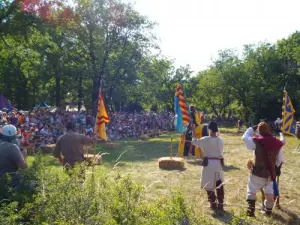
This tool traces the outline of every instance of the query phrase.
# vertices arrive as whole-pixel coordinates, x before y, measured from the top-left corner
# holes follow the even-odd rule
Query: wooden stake
[[[171,140],[170,151],[170,157],[172,160],[172,150],[173,152],[172,146],[173,148],[172,144],[172,140],[173,138],[171,136]]]
[[[265,208],[264,202],[265,200],[265,194],[263,188],[261,189],[262,199],[262,210],[266,209]]]
[[[96,146],[97,140],[95,138],[94,145],[94,159],[96,155]]]

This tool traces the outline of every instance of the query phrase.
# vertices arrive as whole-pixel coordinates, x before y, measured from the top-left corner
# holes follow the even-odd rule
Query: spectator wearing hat
[[[223,164],[224,166],[223,159],[223,150],[224,142],[222,138],[218,136],[218,128],[217,123],[212,121],[208,126],[209,132],[209,136],[203,137],[199,139],[193,137],[192,142],[193,145],[198,147],[202,149],[204,155],[202,171],[201,178],[201,188],[205,189],[207,193],[208,197],[208,201],[210,202],[210,208],[215,211],[218,211],[222,216],[224,209],[223,210],[224,196],[224,186],[223,181],[224,183]]]
[[[17,145],[12,143],[16,142],[17,134],[16,136],[17,131],[16,127],[12,125],[5,125],[4,127],[3,125],[0,141],[0,176],[3,178],[5,174],[9,174],[11,177],[11,186],[14,188],[18,186],[21,182],[22,180],[22,176],[18,173],[19,169],[26,168],[27,168],[26,158],[27,154],[26,150],[21,151]]]
[[[247,211],[248,216],[255,217],[255,211],[256,193],[263,188],[265,193],[264,208],[265,214],[271,216],[274,203],[273,183],[276,178],[276,162],[284,162],[283,155],[279,153],[285,142],[283,134],[281,134],[281,138],[279,140],[272,136],[269,125],[264,122],[258,123],[258,125],[248,128],[242,137],[242,139],[249,150],[253,150],[254,160],[248,163],[248,167],[251,171],[248,182],[247,193],[248,210]],[[258,133],[255,134],[256,129]]]

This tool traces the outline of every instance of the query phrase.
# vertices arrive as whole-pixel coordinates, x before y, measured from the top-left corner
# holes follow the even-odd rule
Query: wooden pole
[[[94,143],[94,158],[96,156],[96,152],[97,140],[95,138]]]
[[[263,188],[261,189],[262,199],[262,210],[266,209],[265,208],[264,202],[265,200],[265,194]]]
[[[173,149],[171,148],[173,148],[172,144],[173,145],[172,141],[173,139],[171,136],[171,140],[170,151],[170,157],[172,160]]]
[[[279,187],[279,176],[277,176],[277,184],[278,196],[276,196],[275,202],[274,206],[276,207],[280,207],[279,204],[279,196],[280,198],[279,194],[280,196]]]

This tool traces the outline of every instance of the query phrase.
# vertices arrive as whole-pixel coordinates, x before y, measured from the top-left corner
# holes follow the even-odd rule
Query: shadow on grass
[[[200,166],[202,166],[202,160],[187,160],[186,162],[191,165]]]
[[[218,215],[218,213],[214,214],[212,214],[212,217],[217,220],[223,223],[225,223],[231,220],[232,219],[234,214],[232,213],[234,212],[230,212],[225,209],[224,210],[222,217],[221,215]]]
[[[176,169],[170,169],[172,168],[168,169],[164,169],[160,168],[160,170],[169,171],[173,171],[182,172],[188,170],[186,168]]]
[[[295,213],[285,209],[281,211],[286,214],[289,218],[288,219],[283,217],[283,216],[277,213],[274,213],[272,216],[273,219],[279,221],[283,224],[292,225],[300,225],[300,219],[299,215],[295,214]]]
[[[240,168],[238,167],[236,167],[232,165],[226,165],[223,167],[223,171],[227,172],[233,170],[240,170]]]
[[[240,168],[238,167],[236,167],[232,165],[226,165],[223,167],[223,171],[227,172],[233,170],[240,170]],[[202,160],[188,160],[187,163],[193,165],[198,166],[202,166]]]
[[[97,152],[106,152],[110,154],[103,157],[104,164],[108,164],[114,165],[117,161],[134,162],[141,162],[152,161],[156,160],[161,157],[170,156],[170,148],[171,144],[170,142],[171,134],[169,135],[163,135],[159,137],[156,137],[147,141],[139,141],[135,139],[120,141],[116,142],[120,144],[120,148],[115,148],[111,149],[106,147],[105,144],[99,144],[97,147]],[[177,140],[173,141],[172,150],[172,156],[176,155],[178,146]]]

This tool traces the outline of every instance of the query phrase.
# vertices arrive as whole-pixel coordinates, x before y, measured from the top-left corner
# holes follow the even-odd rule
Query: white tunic
[[[224,183],[224,176],[222,166],[220,160],[210,159],[208,161],[208,165],[202,167],[201,182],[201,188],[202,188],[209,191],[213,191],[216,187],[216,181],[220,180]],[[193,138],[192,143],[194,145],[203,149],[204,155],[204,157],[222,157],[223,155],[223,150],[224,142],[222,138],[218,137],[211,137],[207,136],[200,139]]]

